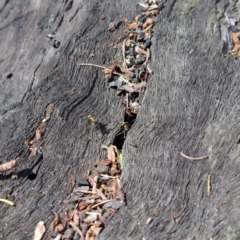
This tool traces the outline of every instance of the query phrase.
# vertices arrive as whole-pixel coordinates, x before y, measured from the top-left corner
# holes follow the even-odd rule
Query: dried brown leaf
[[[125,77],[129,78],[133,78],[134,77],[134,73],[133,72],[128,70],[128,69],[122,67],[121,69],[120,67],[121,72],[123,73]]]
[[[156,18],[150,18],[148,19],[147,19],[143,25],[143,29],[147,28],[148,26],[153,25],[156,23]]]
[[[87,208],[88,204],[87,205],[86,201],[81,201],[78,205],[78,211],[81,211]]]
[[[113,73],[114,72],[110,69],[102,69],[102,72],[107,75],[112,75]]]
[[[138,22],[134,22],[130,24],[128,24],[128,28],[132,30],[133,30],[141,25],[142,24],[136,23]]]
[[[143,29],[144,34],[145,33],[149,31],[154,25],[155,24],[152,24],[147,27],[148,28]]]
[[[96,162],[92,165],[96,166],[109,166],[111,164],[111,160],[101,160],[103,161]]]
[[[111,31],[117,30],[116,29],[122,21],[118,19],[113,20],[115,21],[110,22],[109,27],[108,25],[108,30]]]
[[[141,88],[146,86],[146,82],[144,81],[141,82],[134,85],[134,89],[141,89]]]
[[[57,213],[53,211],[51,211],[55,216],[55,217],[51,223],[50,225],[50,229],[54,231],[56,226],[60,223],[60,219]]]
[[[34,235],[33,240],[41,240],[46,230],[45,225],[44,227],[44,222],[42,221],[40,221],[36,226],[34,233]]]

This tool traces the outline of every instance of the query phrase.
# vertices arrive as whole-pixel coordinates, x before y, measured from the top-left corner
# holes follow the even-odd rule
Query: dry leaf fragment
[[[41,240],[46,230],[45,225],[44,227],[44,222],[42,221],[40,221],[36,226],[34,233],[34,235],[33,240]]]
[[[11,160],[8,162],[4,163],[0,165],[0,172],[4,172],[12,169],[15,167],[16,167],[18,159],[19,161],[19,156],[18,158]]]
[[[81,211],[87,208],[88,204],[87,205],[86,201],[81,201],[78,205],[78,210]]]
[[[142,25],[136,22],[132,22],[134,23],[128,24],[128,28],[132,30],[133,30],[138,27]]]
[[[144,81],[139,83],[138,83],[134,85],[134,89],[141,89],[141,88],[146,86],[146,82]]]
[[[104,20],[105,18],[105,16],[104,15],[100,15],[99,19],[100,17],[100,20]]]
[[[116,30],[116,29],[122,21],[117,19],[116,19],[110,23],[108,29],[109,31],[113,31]]]
[[[51,223],[50,225],[50,229],[54,231],[56,226],[60,223],[60,219],[57,213],[53,211],[50,212],[52,213],[56,216],[55,217]]]
[[[143,29],[144,29],[151,25],[153,26],[156,22],[156,18],[150,18],[148,19],[147,19],[143,25]]]
[[[134,77],[134,73],[128,69],[122,67],[121,69],[120,67],[121,72],[123,73],[126,78],[133,78]]]
[[[112,161],[113,162],[115,162],[116,159],[115,154],[114,148],[111,146],[108,148],[108,159]]]
[[[31,147],[30,149],[33,156],[36,156],[37,154],[37,148],[35,147]]]
[[[96,162],[92,165],[96,166],[109,166],[110,165],[112,161],[110,160],[101,160],[103,161]]]

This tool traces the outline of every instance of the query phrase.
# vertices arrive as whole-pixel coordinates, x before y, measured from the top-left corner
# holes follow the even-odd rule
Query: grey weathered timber
[[[224,58],[222,53],[224,44],[221,38],[221,25],[226,23],[226,14],[239,20],[240,13],[238,1],[223,0],[215,1],[169,0],[160,14],[154,30],[151,64],[154,74],[148,81],[146,94],[141,108],[136,120],[129,132],[123,147],[123,168],[122,185],[127,197],[127,206],[118,211],[98,238],[102,240],[169,239],[236,240],[240,238],[240,199],[239,195],[240,169],[240,151],[238,141],[240,137],[239,122],[239,63],[239,59],[232,57]],[[137,1],[115,0],[70,1],[6,0],[0,3],[0,140],[0,160],[4,162],[19,156],[19,180],[10,180],[11,172],[0,176],[0,197],[5,198],[10,193],[10,199],[16,203],[16,208],[1,203],[0,239],[15,240],[32,238],[35,226],[39,220],[45,221],[48,232],[43,239],[50,239],[49,225],[53,217],[51,210],[62,213],[69,207],[63,201],[68,199],[74,187],[73,177],[84,174],[92,163],[105,157],[105,153],[100,148],[101,144],[111,144],[121,129],[122,111],[121,99],[114,90],[108,88],[100,69],[92,67],[77,67],[77,61],[107,65],[120,58],[119,53],[111,44],[116,45],[121,44],[117,38],[124,35],[124,23],[113,34],[107,31],[109,23],[115,19],[133,19],[142,9],[136,5]],[[33,139],[37,128],[44,117],[49,104],[54,104],[53,114],[47,122],[43,140],[36,144],[40,152],[36,157],[32,156],[24,141]],[[104,127],[101,131],[90,124],[87,117],[91,113]],[[208,156],[208,160],[190,161],[181,156],[180,151],[188,155],[197,157]],[[208,197],[207,184],[208,175],[211,176],[212,191]],[[173,212],[179,213],[185,205],[185,209],[174,222],[171,216]],[[129,141],[133,141],[138,145],[137,149],[130,146]],[[60,42],[59,48],[53,48],[54,40]],[[56,36],[52,39],[46,36],[55,32]],[[104,15],[107,19],[99,20],[100,15]],[[152,222],[146,224],[150,217]]]

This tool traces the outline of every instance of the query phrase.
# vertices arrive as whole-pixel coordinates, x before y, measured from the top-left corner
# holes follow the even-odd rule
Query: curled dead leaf
[[[55,227],[60,223],[60,219],[57,213],[53,211],[50,212],[52,213],[56,216],[55,217],[51,223],[50,224],[50,229],[54,231],[55,231]]]

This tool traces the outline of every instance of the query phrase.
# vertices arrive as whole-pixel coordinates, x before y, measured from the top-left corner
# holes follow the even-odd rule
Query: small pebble
[[[79,215],[80,221],[83,221],[87,216],[85,212],[81,212],[80,210]]]
[[[97,170],[100,174],[107,174],[109,171],[109,167],[107,166],[99,166],[98,165]]]
[[[76,182],[79,187],[82,186],[89,186],[90,185],[87,179],[86,178],[78,177],[77,176]]]
[[[112,208],[116,210],[118,210],[123,204],[121,202],[117,201],[111,201],[113,202],[109,202],[105,204],[104,203],[104,207],[108,208]]]
[[[74,234],[74,230],[71,228],[69,228],[64,232],[65,238],[71,239],[72,238]]]
[[[80,227],[84,235],[87,233],[88,228],[88,224],[84,223],[80,223]]]
[[[82,186],[80,187],[75,188],[78,190],[84,190],[89,191],[90,187],[88,186]]]
[[[80,236],[78,233],[79,232],[75,232],[73,239],[74,240],[79,240]]]

